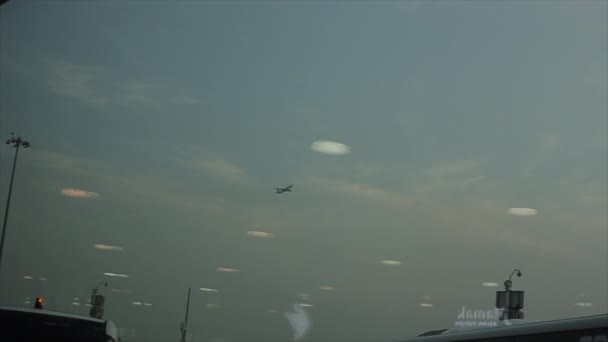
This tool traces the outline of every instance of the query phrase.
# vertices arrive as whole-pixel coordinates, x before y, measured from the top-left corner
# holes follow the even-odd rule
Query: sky
[[[189,325],[192,341],[290,341],[294,335],[286,314],[302,303],[313,324],[301,341],[393,341],[436,329],[453,327],[462,309],[492,310],[496,292],[515,267],[524,275],[513,280],[515,290],[525,290],[525,319],[546,321],[608,312],[608,3],[604,1],[420,1],[202,2],[137,1],[127,2],[11,1],[0,7],[0,134],[4,140],[19,132],[33,147],[20,150],[0,275],[0,304],[26,307],[27,297],[45,296],[47,309],[87,314],[86,300],[97,283],[107,280],[105,316],[121,328],[127,341],[178,341],[189,286],[192,290]],[[0,199],[7,197],[14,148],[0,148]],[[310,148],[316,140],[346,144],[350,153],[329,155]],[[294,184],[293,192],[276,195],[273,188]],[[510,208],[534,208],[525,217]]]

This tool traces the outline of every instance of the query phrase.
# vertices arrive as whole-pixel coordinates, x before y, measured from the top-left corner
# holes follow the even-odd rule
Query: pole
[[[187,328],[189,311],[190,297],[191,292],[191,288],[189,288],[188,291],[187,303],[186,310],[185,320],[182,329],[182,337],[181,342],[186,342]]]
[[[4,216],[2,229],[2,233],[0,239],[0,269],[2,265],[2,257],[3,249],[5,238],[7,227],[7,223],[9,212],[12,193],[12,190],[17,160],[20,146],[21,145],[17,144],[12,167],[12,171],[9,185],[8,196]]]

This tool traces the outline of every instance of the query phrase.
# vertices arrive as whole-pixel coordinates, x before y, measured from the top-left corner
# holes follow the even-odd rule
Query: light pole
[[[523,319],[523,313],[519,310],[523,308],[524,291],[512,291],[512,281],[511,279],[516,273],[518,277],[522,277],[522,273],[519,269],[515,269],[510,275],[508,279],[504,283],[505,291],[497,291],[496,296],[496,307],[500,309],[501,307],[503,310],[500,319],[506,321],[510,319]]]
[[[104,313],[105,297],[99,294],[99,288],[102,284],[104,287],[108,287],[108,282],[102,281],[92,290],[91,302],[90,317],[101,319]]]
[[[181,342],[186,342],[187,336],[187,329],[189,310],[190,300],[191,288],[189,288],[188,291],[187,303],[186,308],[185,320],[184,322],[180,324],[181,336]]]
[[[27,148],[31,147],[30,143],[19,136],[15,138],[14,133],[11,133],[11,138],[6,141],[6,145],[12,145],[15,149],[15,153],[12,168],[11,176],[9,185],[8,196],[5,209],[2,229],[2,233],[0,239],[0,269],[2,264],[2,256],[4,244],[5,237],[7,228],[7,222],[9,213],[12,190],[15,172],[19,149],[22,147]]]

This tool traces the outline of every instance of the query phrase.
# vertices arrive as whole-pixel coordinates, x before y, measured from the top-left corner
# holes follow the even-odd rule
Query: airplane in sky
[[[293,185],[290,185],[284,188],[275,188],[275,193],[277,194],[281,194],[285,192],[292,192],[291,187],[292,189]]]

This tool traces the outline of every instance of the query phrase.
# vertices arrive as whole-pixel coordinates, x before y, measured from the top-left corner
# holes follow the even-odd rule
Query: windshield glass
[[[92,290],[105,297],[94,314],[113,321],[124,341],[259,341],[393,341],[435,330],[472,326],[499,326],[496,296],[510,277],[513,306],[517,291],[525,291],[523,307],[511,317],[534,321],[584,316],[608,312],[608,260],[608,117],[608,10],[607,1],[388,1],[384,2],[106,1],[8,1],[0,7],[0,136],[10,142],[0,149],[0,205],[5,224],[0,273],[0,305],[34,308],[34,297],[44,297],[44,309],[90,316]]]

